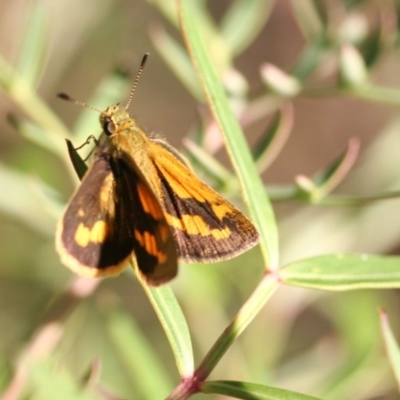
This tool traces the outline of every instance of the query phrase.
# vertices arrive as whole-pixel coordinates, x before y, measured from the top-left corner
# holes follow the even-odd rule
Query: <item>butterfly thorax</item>
[[[118,104],[107,108],[100,114],[100,122],[103,128],[103,132],[104,142],[107,143],[108,153],[112,154],[112,158],[123,160],[131,168],[137,171],[139,175],[143,174],[145,177],[152,176],[156,176],[155,168],[149,156],[149,140],[133,119],[125,109],[121,109]],[[153,181],[148,182],[153,191],[160,192],[157,183]]]

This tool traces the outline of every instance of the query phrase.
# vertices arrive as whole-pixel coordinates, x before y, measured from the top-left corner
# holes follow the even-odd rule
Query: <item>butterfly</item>
[[[127,111],[139,76],[148,55],[143,60],[130,96],[126,106],[113,105],[100,112],[100,123],[102,131],[92,156],[92,163],[84,175],[81,183],[70,200],[58,224],[56,236],[56,247],[62,262],[73,271],[83,276],[94,277],[114,276],[122,272],[130,261],[137,269],[140,275],[148,284],[156,286],[165,283],[176,276],[178,269],[178,261],[189,263],[206,263],[229,259],[244,252],[257,244],[260,238],[253,224],[234,206],[197,177],[177,151],[162,140],[148,137]],[[64,94],[60,94],[61,98],[76,101]]]

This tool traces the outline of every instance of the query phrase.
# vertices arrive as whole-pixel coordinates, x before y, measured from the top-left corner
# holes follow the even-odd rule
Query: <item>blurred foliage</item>
[[[195,398],[294,399],[394,399],[399,397],[399,324],[396,318],[400,300],[396,289],[400,286],[399,146],[400,136],[399,19],[399,0],[294,0],[288,1],[256,0],[192,1],[154,0],[131,2],[0,0],[0,78],[2,118],[0,122],[0,239],[0,389],[3,399],[137,399],[186,398],[182,390],[202,391]],[[257,248],[231,261],[213,265],[181,265],[178,279],[162,289],[142,288],[130,270],[116,278],[102,281],[77,278],[61,265],[53,247],[56,223],[77,180],[68,156],[65,138],[78,145],[99,130],[96,112],[60,102],[54,94],[64,91],[99,108],[127,99],[136,66],[146,51],[152,53],[132,102],[132,113],[146,130],[159,132],[184,153],[200,176],[239,205],[241,193],[262,236],[261,253]],[[277,261],[276,227],[263,193],[259,193],[258,175],[262,176],[265,188],[273,204],[278,227],[281,272],[271,271]],[[242,138],[242,128],[250,145],[254,163]],[[232,165],[221,150],[226,144]]]

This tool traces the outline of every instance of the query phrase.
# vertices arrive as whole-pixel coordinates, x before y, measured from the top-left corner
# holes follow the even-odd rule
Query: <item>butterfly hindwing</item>
[[[125,223],[129,225],[129,229],[132,235],[133,253],[139,271],[144,280],[153,285],[159,285],[175,277],[177,270],[177,255],[176,248],[172,233],[159,202],[142,175],[131,159],[129,163],[119,158],[116,170],[118,174],[118,181],[121,185],[121,190],[120,197],[125,198],[122,205],[124,209],[122,213],[125,217]]]

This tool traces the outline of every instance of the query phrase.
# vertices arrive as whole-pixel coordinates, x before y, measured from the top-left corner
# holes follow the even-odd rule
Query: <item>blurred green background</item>
[[[87,136],[99,134],[98,115],[55,98],[60,91],[103,109],[111,98],[124,103],[143,53],[151,54],[131,105],[131,112],[146,131],[158,133],[179,149],[184,148],[182,139],[190,136],[230,169],[226,154],[215,145],[220,140],[212,125],[207,107],[198,101],[168,65],[168,60],[177,70],[187,68],[171,50],[166,57],[157,48],[166,47],[165,37],[183,43],[174,20],[175,1],[73,0],[44,1],[0,0],[0,133],[0,387],[5,399],[80,399],[69,391],[95,374],[97,362],[102,365],[92,395],[100,399],[152,399],[152,385],[166,395],[179,381],[172,353],[151,305],[131,272],[96,283],[78,279],[60,263],[54,249],[54,233],[58,217],[77,182],[68,163],[63,129],[47,129],[56,125],[37,102],[39,98],[76,136],[74,142],[78,146]],[[274,200],[281,200],[280,192],[292,187],[296,175],[310,176],[327,167],[343,151],[351,137],[360,138],[360,158],[336,192],[352,196],[373,195],[400,188],[400,146],[399,1],[297,0],[258,1],[265,8],[246,44],[229,54],[229,69],[239,71],[247,89],[241,93],[236,83],[237,104],[249,143],[253,145],[264,135],[284,95],[264,84],[259,68],[266,62],[298,78],[304,90],[290,100],[295,114],[290,137],[274,163],[262,175]],[[277,386],[331,399],[399,399],[379,331],[378,306],[386,309],[396,332],[400,301],[397,291],[361,291],[337,293],[282,287],[222,360],[211,378],[244,380]],[[276,201],[282,263],[312,255],[348,251],[397,255],[400,248],[400,200],[394,199],[357,207],[318,206],[304,202]],[[182,265],[178,278],[171,284],[187,318],[194,345],[196,361],[200,361],[263,276],[263,265],[257,248],[243,256],[217,265]],[[366,98],[346,90],[345,74],[341,68],[342,45],[351,43],[363,55],[370,82],[393,89],[391,95]],[[239,0],[199,1],[218,32]],[[159,373],[151,375],[150,356],[141,353],[146,344],[153,353]],[[200,163],[194,164],[200,175],[215,183]],[[34,99],[19,78],[39,97]],[[222,52],[212,48],[217,63]],[[198,399],[224,397],[199,395]],[[112,74],[118,69],[129,75]],[[261,110],[255,106],[260,99]]]

